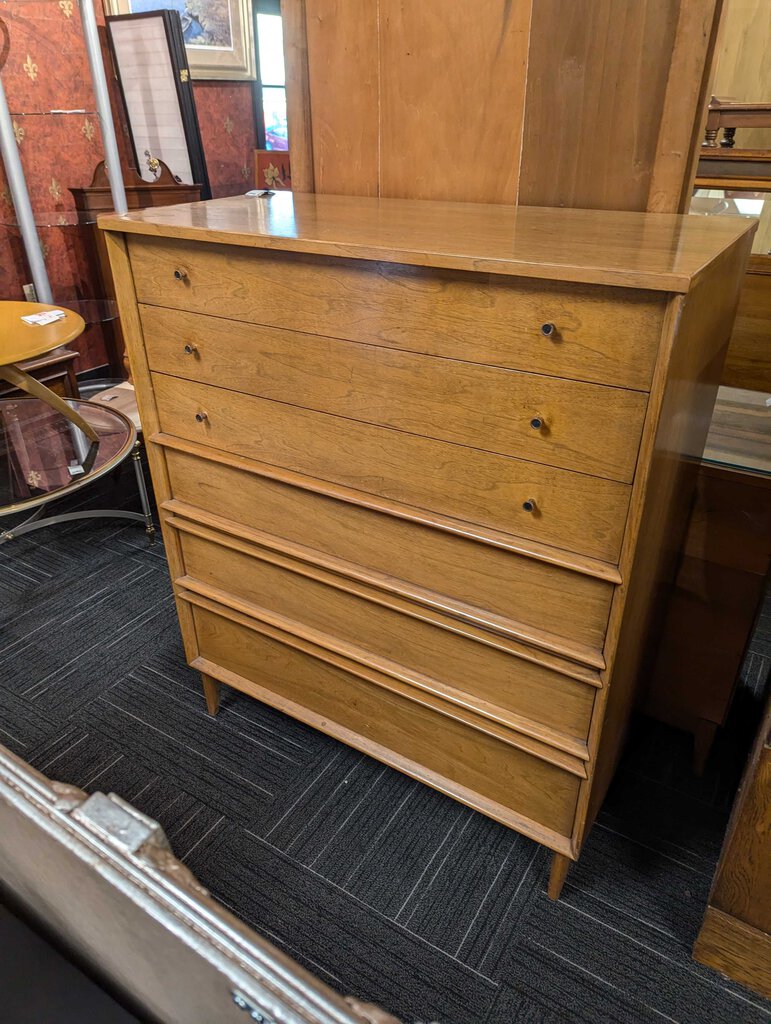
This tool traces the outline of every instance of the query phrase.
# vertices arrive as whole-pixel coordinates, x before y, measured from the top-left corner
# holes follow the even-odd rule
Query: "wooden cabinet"
[[[263,199],[240,198],[103,219],[165,531],[188,660],[202,672],[209,710],[216,711],[220,683],[236,687],[382,760],[547,845],[556,853],[550,892],[557,896],[569,861],[577,857],[615,765],[661,590],[669,578],[686,516],[694,458],[703,446],[753,228],[750,222],[285,194]]]
[[[693,950],[695,959],[771,999],[771,703],[768,703],[734,806],[703,923]]]

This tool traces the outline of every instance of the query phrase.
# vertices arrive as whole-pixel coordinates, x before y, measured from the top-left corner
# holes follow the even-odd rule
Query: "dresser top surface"
[[[752,218],[715,218],[624,212],[503,206],[278,192],[264,197],[241,196],[137,211],[125,215],[105,214],[98,221],[103,229],[140,235],[224,243],[250,247],[487,272],[514,276],[679,292],[687,292],[706,266],[758,225]]]

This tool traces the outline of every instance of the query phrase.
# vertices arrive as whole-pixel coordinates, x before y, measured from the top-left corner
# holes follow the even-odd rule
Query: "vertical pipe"
[[[53,304],[53,297],[28,191],[21,161],[16,142],[4,87],[0,75],[0,147],[10,191],[37,296],[39,302]]]
[[[128,209],[125,188],[123,180],[119,153],[97,25],[94,11],[93,0],[80,0],[81,17],[96,101],[98,115],[100,119],[105,153],[106,167],[111,189],[114,211],[119,214],[125,214]]]

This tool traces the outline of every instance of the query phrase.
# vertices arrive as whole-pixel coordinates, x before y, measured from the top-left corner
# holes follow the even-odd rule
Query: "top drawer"
[[[435,355],[642,390],[649,387],[662,326],[666,295],[630,289],[537,282],[495,275],[285,253],[165,239],[130,238],[129,245],[138,300],[144,303],[199,312],[265,325]]]

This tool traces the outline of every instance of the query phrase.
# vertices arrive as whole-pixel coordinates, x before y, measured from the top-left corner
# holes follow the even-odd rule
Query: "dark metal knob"
[[[196,345],[188,343],[189,344],[185,344],[184,349],[185,354],[192,355],[198,355],[198,349]]]
[[[186,280],[188,275],[186,271],[182,269],[174,269],[174,276],[176,280],[181,281]]]
[[[555,324],[551,322],[548,322],[541,325],[540,331],[544,337],[552,337],[556,333],[557,329]]]
[[[530,426],[535,430],[541,430],[545,426],[545,422],[543,418],[539,416],[534,416],[530,422]]]
[[[198,423],[202,423],[208,420],[208,414],[204,411],[200,411],[195,414],[195,418]]]
[[[537,504],[535,499],[531,498],[523,502],[522,508],[527,512],[531,513],[535,512],[537,508]]]

